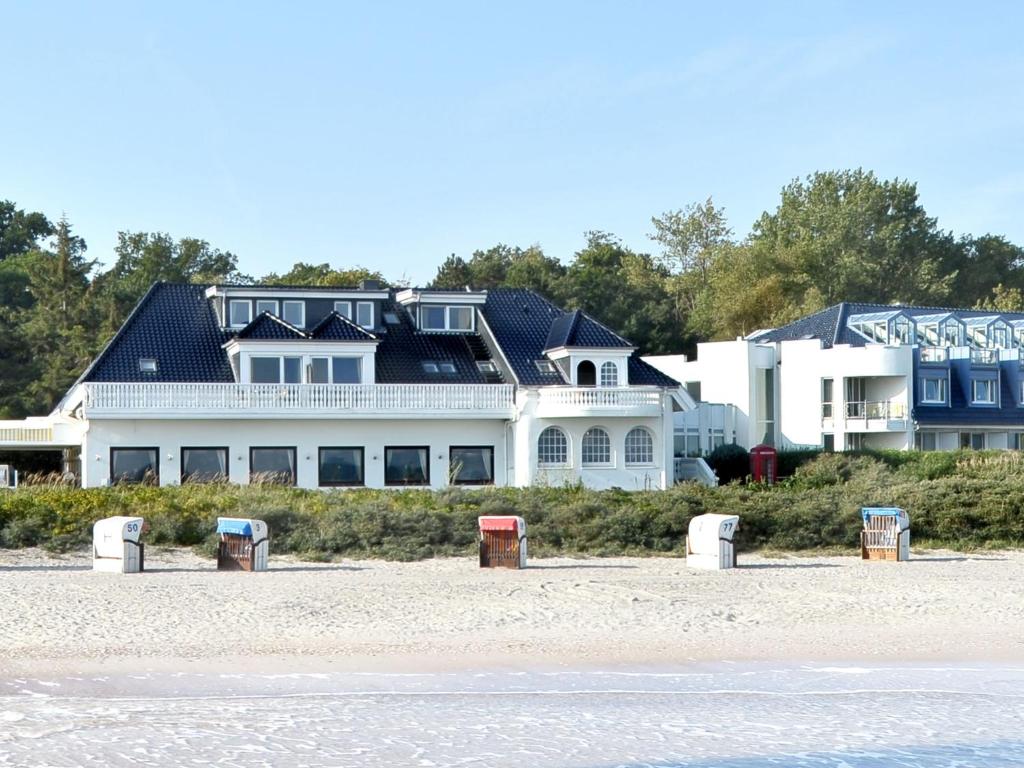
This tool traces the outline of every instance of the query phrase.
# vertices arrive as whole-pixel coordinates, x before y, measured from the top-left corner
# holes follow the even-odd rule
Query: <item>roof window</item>
[[[542,360],[535,360],[535,366],[539,372],[545,374],[553,374],[557,372],[557,370],[553,362],[549,360],[544,359]]]
[[[483,373],[497,373],[497,368],[494,362],[490,360],[485,360],[483,361],[478,361],[476,364],[479,371]]]
[[[139,370],[143,373],[156,373],[158,368],[157,365],[157,360],[154,358],[139,358]]]
[[[453,376],[457,373],[457,369],[454,363],[450,360],[438,361],[428,360],[422,362],[422,367],[425,373],[432,374],[441,374],[447,376]]]
[[[397,314],[393,312],[383,312],[383,318],[385,323],[391,325],[395,325],[399,324],[399,319]]]

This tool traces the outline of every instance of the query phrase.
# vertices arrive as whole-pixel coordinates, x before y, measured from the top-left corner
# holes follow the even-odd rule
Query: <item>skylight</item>
[[[553,374],[557,372],[557,370],[553,362],[545,359],[546,360],[536,360],[535,365],[539,372],[546,374]]]
[[[154,358],[139,358],[139,370],[143,373],[157,373],[157,360]]]

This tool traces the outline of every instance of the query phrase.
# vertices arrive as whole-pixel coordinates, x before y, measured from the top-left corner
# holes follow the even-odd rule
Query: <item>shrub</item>
[[[725,484],[744,479],[750,474],[750,456],[747,450],[736,444],[724,444],[715,448],[706,459],[708,465],[717,473],[720,483]]]

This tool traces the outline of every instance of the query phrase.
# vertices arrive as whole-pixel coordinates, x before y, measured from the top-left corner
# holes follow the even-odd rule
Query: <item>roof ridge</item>
[[[270,320],[279,324],[303,338],[310,338],[306,332],[274,314],[265,310],[260,313],[243,328],[237,332],[237,336],[244,339],[243,334],[253,328],[260,322],[264,320]]]
[[[332,310],[323,318],[310,330],[309,335],[312,339],[319,330],[327,325],[336,318],[343,323],[361,333],[370,339],[375,340],[379,340],[378,336],[342,315],[335,310]]]

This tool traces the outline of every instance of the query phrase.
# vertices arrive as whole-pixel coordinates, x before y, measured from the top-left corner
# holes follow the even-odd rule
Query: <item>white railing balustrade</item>
[[[846,420],[905,420],[907,412],[906,405],[900,402],[890,401],[852,401],[846,403]]]
[[[0,444],[7,443],[13,443],[28,444],[37,443],[44,444],[53,442],[53,433],[52,428],[46,427],[4,426],[0,421]]]
[[[159,383],[86,383],[84,397],[85,412],[172,411],[262,412],[278,410],[320,412],[341,411],[382,413],[402,411],[486,411],[513,409],[513,386],[506,384],[279,384]]]
[[[540,403],[546,406],[550,405],[572,407],[608,407],[613,408],[640,406],[659,406],[661,401],[661,391],[656,389],[618,388],[583,387],[550,387],[540,389]]]

